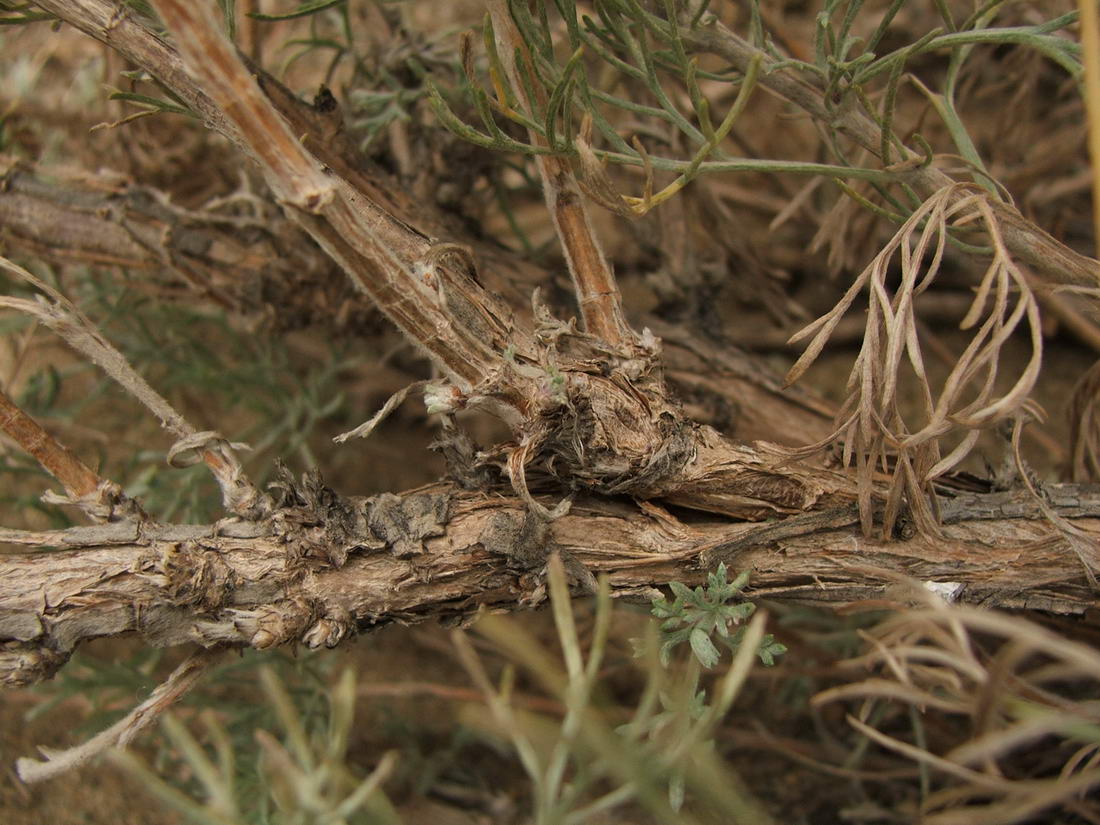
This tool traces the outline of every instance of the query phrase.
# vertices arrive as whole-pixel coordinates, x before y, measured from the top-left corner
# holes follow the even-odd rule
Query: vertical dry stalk
[[[71,499],[77,499],[93,494],[101,482],[100,478],[72,452],[58,441],[13,402],[6,393],[0,390],[0,429],[8,435],[60,482]]]
[[[611,268],[600,246],[575,176],[568,160],[549,154],[540,154],[535,157],[542,181],[545,199],[568,264],[585,329],[614,347],[621,347],[632,342],[633,336],[623,314],[621,295]],[[536,85],[535,92],[541,99],[529,100],[515,64],[516,58],[530,63],[531,57],[508,11],[506,0],[489,0],[493,29],[506,47],[502,50],[501,57],[509,81],[520,101],[531,112],[547,106],[545,95]],[[548,146],[546,140],[534,131],[529,131],[531,142],[538,146]]]
[[[243,0],[240,4],[237,12],[238,20],[238,29],[242,51],[258,64],[262,64],[262,57],[264,30],[260,25],[260,21],[251,15],[256,12],[262,12],[260,0]]]

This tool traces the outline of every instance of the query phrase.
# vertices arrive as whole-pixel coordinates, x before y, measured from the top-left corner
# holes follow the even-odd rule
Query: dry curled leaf
[[[847,381],[848,395],[837,417],[838,426],[829,442],[841,442],[845,464],[856,464],[863,530],[869,531],[873,520],[874,474],[877,467],[889,473],[885,499],[884,532],[889,534],[905,503],[920,526],[933,530],[935,521],[926,494],[931,482],[957,466],[971,452],[983,430],[1018,413],[1027,402],[1041,365],[1042,344],[1037,301],[1019,264],[1010,256],[1001,236],[999,222],[984,193],[971,185],[946,186],[924,202],[856,279],[833,309],[790,338],[793,343],[810,337],[808,346],[786,376],[788,384],[798,379],[818,357],[839,322],[863,292],[867,294],[868,306],[864,342]],[[991,259],[977,286],[974,298],[959,327],[974,333],[942,385],[934,388],[925,367],[914,309],[917,298],[931,287],[940,271],[950,233],[976,226],[982,230],[991,248]],[[995,385],[1001,365],[1002,349],[1021,324],[1025,324],[1032,352],[1008,390],[999,394]],[[914,414],[899,402],[900,382],[913,381],[921,404]],[[953,433],[963,436],[945,457],[941,451],[942,440]]]

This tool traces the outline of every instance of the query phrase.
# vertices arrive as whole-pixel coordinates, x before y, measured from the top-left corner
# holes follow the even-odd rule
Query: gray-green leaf
[[[692,630],[690,637],[690,642],[692,649],[700,663],[706,668],[710,668],[717,664],[719,660],[719,653],[717,649],[710,639],[706,631],[699,627],[697,627]]]

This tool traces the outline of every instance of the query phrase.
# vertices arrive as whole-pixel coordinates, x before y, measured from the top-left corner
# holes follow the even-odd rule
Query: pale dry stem
[[[23,782],[32,783],[44,781],[78,768],[112,747],[125,747],[191,689],[220,657],[224,649],[215,648],[210,650],[201,650],[191,655],[173,671],[166,680],[153,691],[149,697],[117,722],[81,744],[64,750],[56,750],[40,747],[44,759],[19,758],[16,762],[16,771]]]
[[[630,350],[635,338],[623,314],[621,296],[613,271],[600,245],[579,185],[568,160],[551,154],[538,154],[535,159],[540,173],[546,203],[570,271],[585,330],[614,348]],[[505,0],[488,0],[494,30],[504,46],[501,57],[509,82],[523,105],[531,112],[546,107],[546,99],[529,100],[515,64],[516,58],[530,62],[530,55],[512,19]],[[542,136],[530,130],[529,135],[534,145],[547,146]]]

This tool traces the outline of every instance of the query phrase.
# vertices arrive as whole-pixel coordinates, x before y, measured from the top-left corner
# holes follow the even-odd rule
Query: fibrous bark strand
[[[959,598],[966,602],[1079,614],[1100,604],[1088,586],[1080,563],[1026,492],[971,495],[943,503],[948,520],[942,536],[889,540],[861,536],[853,508],[761,524],[734,524],[718,519],[688,524],[657,505],[630,506],[599,499],[579,499],[568,514],[548,523],[536,553],[521,531],[501,526],[525,524],[527,506],[517,498],[473,492],[442,484],[396,496],[343,500],[314,478],[292,485],[281,506],[263,523],[234,522],[207,526],[119,523],[43,533],[4,531],[0,541],[67,549],[0,558],[0,677],[7,684],[25,684],[51,675],[80,643],[103,636],[139,634],[151,645],[228,644],[262,648],[290,642],[332,647],[348,636],[383,624],[471,618],[481,608],[512,610],[537,603],[548,550],[564,552],[588,574],[606,574],[617,597],[651,598],[666,581],[697,582],[717,560],[752,574],[750,595],[827,604],[895,599],[897,574],[925,581],[960,583]],[[1090,535],[1100,531],[1100,487],[1065,484],[1049,490],[1054,509]],[[580,593],[587,588],[579,575],[574,584]]]

